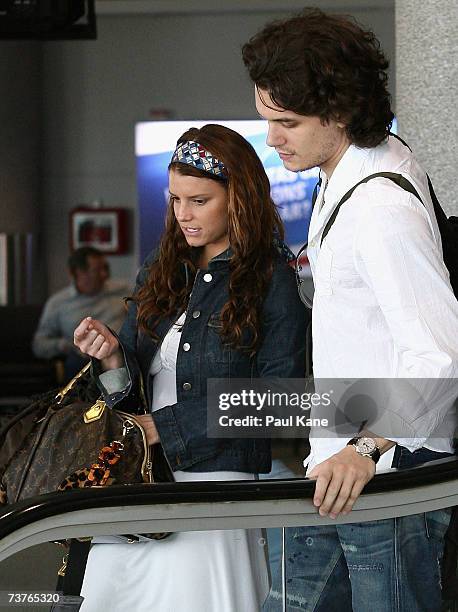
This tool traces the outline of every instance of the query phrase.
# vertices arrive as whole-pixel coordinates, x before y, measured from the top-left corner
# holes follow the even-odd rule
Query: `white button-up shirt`
[[[441,240],[425,174],[407,147],[391,136],[388,141],[375,148],[361,149],[351,144],[328,181],[325,176],[310,222],[308,252],[315,288],[313,311],[313,362],[315,379],[330,378],[406,378],[425,379],[425,387],[422,391],[427,404],[435,407],[426,411],[410,405],[401,406],[399,416],[407,425],[405,439],[398,436],[397,441],[412,450],[423,446],[443,452],[452,452],[451,440],[456,424],[455,412],[448,402],[439,401],[455,386],[458,370],[458,303],[450,286],[448,272],[442,260]],[[417,190],[422,202],[386,178],[376,178],[358,187],[350,198],[343,204],[333,225],[320,247],[321,235],[330,216],[344,194],[367,175],[383,171],[403,174]],[[309,469],[344,448],[349,439],[315,429],[311,434],[311,454],[308,460]],[[393,449],[383,455],[377,467],[383,469],[390,467]],[[387,437],[382,430],[377,435]]]

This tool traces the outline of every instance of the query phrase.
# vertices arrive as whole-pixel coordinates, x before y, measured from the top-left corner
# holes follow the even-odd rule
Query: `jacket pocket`
[[[222,326],[220,318],[220,313],[213,313],[210,317],[207,323],[206,345],[205,348],[204,353],[208,369],[212,371],[212,363],[226,366],[225,367],[223,372],[219,366],[218,371],[222,371],[221,377],[228,375],[229,365],[231,361],[231,350],[229,346],[225,345],[221,335]]]

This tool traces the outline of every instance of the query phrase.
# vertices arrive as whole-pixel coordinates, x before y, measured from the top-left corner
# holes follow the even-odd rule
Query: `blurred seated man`
[[[72,282],[69,286],[52,295],[45,304],[32,344],[33,352],[37,357],[48,359],[59,357],[64,357],[65,377],[68,381],[83,367],[87,360],[72,343],[74,330],[85,316],[90,316],[99,319],[116,332],[121,328],[125,313],[125,308],[123,298],[131,293],[131,288],[127,282],[109,280],[109,267],[103,253],[93,247],[83,247],[73,251],[68,260],[68,267]]]

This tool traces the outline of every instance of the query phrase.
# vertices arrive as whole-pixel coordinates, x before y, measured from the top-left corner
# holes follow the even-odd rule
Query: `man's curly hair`
[[[242,51],[243,59],[251,78],[258,88],[267,91],[275,105],[302,115],[320,117],[321,121],[336,120],[345,124],[348,137],[352,143],[360,147],[374,147],[387,137],[394,117],[390,105],[390,95],[387,89],[387,70],[389,63],[380,48],[380,44],[372,31],[363,29],[351,16],[329,15],[316,8],[305,10],[293,18],[268,24],[244,45]]]

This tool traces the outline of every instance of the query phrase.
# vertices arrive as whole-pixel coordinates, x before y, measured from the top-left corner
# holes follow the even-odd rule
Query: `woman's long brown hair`
[[[243,350],[253,355],[262,340],[260,333],[262,307],[272,274],[275,251],[273,244],[274,234],[283,240],[284,234],[283,225],[275,205],[270,196],[270,184],[262,164],[253,147],[238,133],[226,127],[214,124],[209,124],[199,129],[191,128],[180,137],[178,142],[196,141],[224,164],[228,176],[222,183],[226,185],[228,197],[228,234],[232,255],[230,259],[229,297],[221,312],[221,335],[225,343],[234,348]],[[162,318],[174,318],[185,310],[198,266],[198,261],[201,250],[188,245],[174,214],[173,205],[169,204],[166,217],[166,227],[160,243],[158,259],[151,265],[146,282],[133,298],[138,307],[137,321],[140,329],[156,339],[155,328]],[[200,170],[191,165],[174,162],[168,168],[181,174],[222,181],[214,175]],[[184,263],[189,273],[184,275]]]

